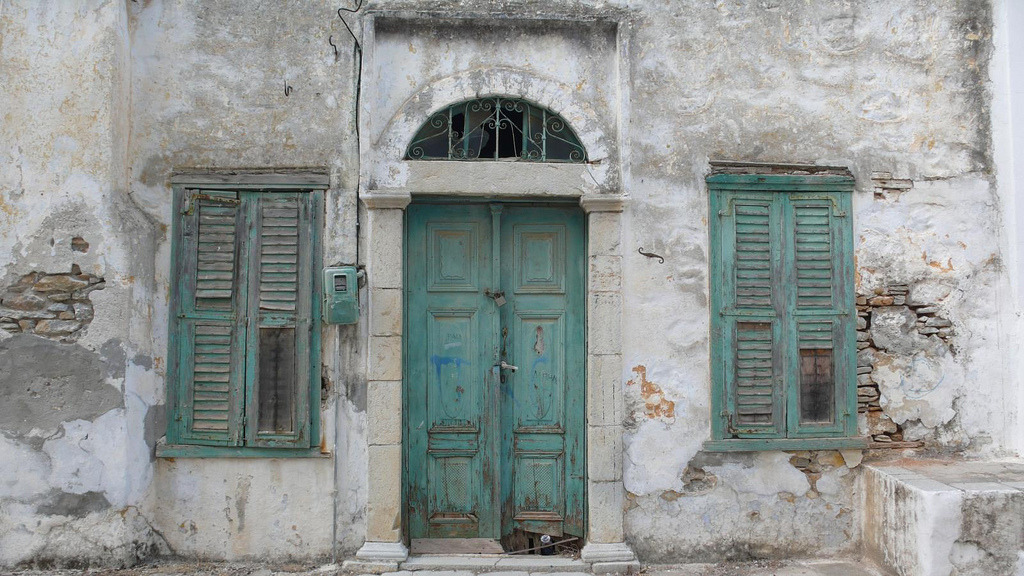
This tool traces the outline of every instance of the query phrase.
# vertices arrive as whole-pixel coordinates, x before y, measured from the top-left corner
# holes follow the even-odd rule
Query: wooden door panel
[[[513,488],[514,510],[513,524],[515,528],[558,536],[563,535],[566,505],[565,433],[555,429],[544,432],[518,432],[514,434]]]
[[[477,309],[430,309],[428,313],[427,341],[428,365],[425,391],[428,428],[428,462],[427,481],[429,533],[434,537],[476,537],[480,530],[481,507],[489,507],[489,487],[484,484],[484,465],[488,455],[481,452],[480,433],[484,410],[486,370],[481,368],[478,350],[479,337]]]
[[[511,380],[510,393],[515,406],[515,432],[527,432],[537,428],[547,432],[562,431],[563,424],[566,380],[565,373],[565,330],[562,310],[518,310],[514,312],[513,326],[511,332],[516,365],[520,368],[516,373],[508,376]]]
[[[484,390],[478,383],[487,376],[482,371],[478,347],[480,334],[478,328],[477,309],[432,309],[428,311],[427,350],[429,366],[427,372],[427,407],[430,434],[452,430],[475,433],[479,431]]]
[[[565,270],[566,249],[565,244],[566,227],[561,224],[515,224],[513,232],[514,294],[564,294],[566,277]]]
[[[496,318],[493,302],[482,294],[491,275],[490,216],[485,206],[448,206],[412,205],[409,211],[407,246],[407,320],[406,380],[407,488],[411,538],[497,538],[494,439],[496,435],[492,371]]]
[[[478,292],[482,289],[479,283],[480,275],[480,257],[488,254],[481,254],[481,228],[484,223],[473,221],[468,222],[432,221],[427,223],[426,236],[429,248],[428,258],[426,262],[428,270],[429,291],[434,292],[456,291],[461,292]]]
[[[583,218],[578,209],[540,208],[498,204],[414,205],[409,208],[406,245],[406,383],[407,486],[410,538],[500,538],[517,529],[556,535],[583,535],[584,505],[585,260]],[[503,360],[519,369],[514,371],[495,367]],[[491,295],[504,293],[504,304]]]
[[[585,325],[583,301],[585,296],[585,255],[582,217],[575,209],[516,207],[507,209],[502,221],[502,278],[510,303],[502,308],[502,326],[508,330],[501,352],[506,361],[520,369],[505,376],[502,393],[504,439],[510,451],[503,479],[508,483],[502,486],[506,513],[512,520],[506,522],[506,532],[515,529],[558,535],[569,533],[583,536],[584,445],[583,440]]]

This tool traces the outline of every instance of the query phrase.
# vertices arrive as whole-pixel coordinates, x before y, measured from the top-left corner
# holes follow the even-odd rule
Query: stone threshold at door
[[[706,576],[710,574],[729,574],[734,576],[882,576],[886,573],[869,561],[858,558],[832,558],[803,560],[707,563],[675,565],[644,565],[642,573],[648,576]],[[517,563],[499,564],[480,568],[474,562],[461,563],[466,557],[450,556],[411,559],[403,564],[400,571],[382,575],[387,576],[533,576],[602,574],[579,560],[562,559],[566,562],[546,566],[524,561],[533,559],[517,559]]]
[[[590,573],[597,574],[608,573],[639,572],[640,564],[635,562],[610,565],[606,563],[593,564],[580,559],[561,556],[532,556],[469,554],[463,555],[431,555],[418,556],[412,555],[406,560],[396,564],[379,566],[379,569],[387,569],[405,573],[413,572],[421,576],[427,576],[433,573],[442,574],[450,574],[454,572],[464,574],[472,573],[477,574],[497,573],[505,574],[514,573],[524,576],[529,574],[570,573]],[[363,562],[345,562],[343,572],[355,574],[360,572],[377,573],[382,572],[367,570],[375,567]]]

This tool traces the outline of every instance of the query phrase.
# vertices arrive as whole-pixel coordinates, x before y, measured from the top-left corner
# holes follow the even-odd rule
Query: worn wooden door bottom
[[[485,538],[421,538],[411,540],[411,546],[410,553],[414,555],[433,554],[500,554],[504,551],[499,541]]]

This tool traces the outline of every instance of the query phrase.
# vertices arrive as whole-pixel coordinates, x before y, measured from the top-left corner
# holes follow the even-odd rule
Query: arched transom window
[[[498,97],[487,97],[457,103],[435,113],[420,128],[407,150],[406,160],[496,160],[581,163],[587,160],[586,151],[573,130],[561,116],[545,108],[521,99]]]

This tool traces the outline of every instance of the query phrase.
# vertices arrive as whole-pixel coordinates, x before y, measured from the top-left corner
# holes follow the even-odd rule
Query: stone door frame
[[[368,492],[366,540],[356,558],[375,563],[396,563],[406,559],[409,553],[404,543],[402,475],[403,471],[402,402],[403,354],[403,286],[405,209],[413,199],[412,193],[378,192],[361,196],[366,212],[368,306],[369,310],[367,415],[368,429]],[[621,285],[621,214],[625,200],[619,195],[581,195],[579,203],[587,215],[587,372],[586,381],[587,487],[587,537],[582,559],[591,562],[635,562],[635,556],[624,540],[623,519],[624,491],[622,480],[622,455],[623,413],[621,333],[622,300]]]
[[[623,446],[622,335],[622,213],[626,200],[622,190],[626,171],[618,148],[626,107],[622,101],[612,120],[596,117],[591,105],[576,100],[572,90],[521,70],[497,69],[439,80],[425,88],[430,97],[410,99],[399,111],[376,110],[371,98],[364,97],[360,110],[360,205],[368,291],[367,404],[368,467],[366,537],[353,567],[365,570],[392,570],[409,556],[405,542],[403,479],[403,298],[405,210],[415,196],[447,197],[472,196],[498,200],[577,200],[587,216],[587,320],[586,367],[587,527],[582,559],[606,571],[623,571],[636,564],[636,557],[625,539],[623,522],[625,495],[622,479]],[[404,146],[432,111],[421,102],[436,103],[435,109],[473,96],[488,94],[511,95],[534,101],[559,113],[574,127],[591,158],[604,158],[604,164],[567,164],[403,161]],[[366,14],[363,23],[363,94],[373,94],[376,85],[374,56],[376,21],[388,13]],[[620,24],[617,35],[619,61],[624,63],[627,44]],[[502,183],[499,188],[473,188],[481,181]],[[405,180],[390,177],[404,173]]]

